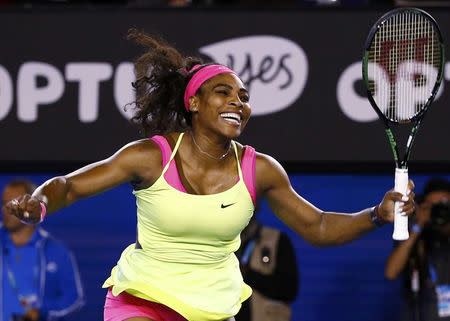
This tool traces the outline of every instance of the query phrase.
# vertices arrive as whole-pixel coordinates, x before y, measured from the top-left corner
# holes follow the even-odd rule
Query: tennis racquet
[[[373,26],[366,42],[362,67],[363,79],[366,86],[369,101],[383,123],[393,154],[396,166],[394,190],[406,195],[408,182],[408,163],[412,146],[420,125],[439,88],[443,76],[444,58],[444,49],[443,40],[437,22],[426,12],[416,8],[398,8],[390,11],[382,16]],[[395,203],[395,210],[393,240],[404,240],[409,237],[408,228],[408,217],[401,214],[399,210],[401,204]],[[412,124],[404,153],[404,158],[400,158],[398,146],[392,128],[400,124]]]

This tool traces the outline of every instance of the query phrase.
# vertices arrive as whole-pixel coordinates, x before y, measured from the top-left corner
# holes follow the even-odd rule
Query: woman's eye
[[[228,95],[228,92],[226,91],[217,91],[217,93],[224,95]]]
[[[250,99],[250,97],[248,96],[244,96],[240,97],[240,100],[245,103],[248,103]]]

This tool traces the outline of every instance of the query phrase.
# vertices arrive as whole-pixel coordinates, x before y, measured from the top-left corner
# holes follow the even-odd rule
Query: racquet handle
[[[394,227],[393,236],[392,236],[394,240],[405,240],[409,238],[408,225],[408,216],[403,216],[405,215],[400,214],[400,203],[396,201],[394,209]],[[407,194],[408,180],[408,169],[396,168],[395,173],[395,185],[394,190],[401,193],[405,196]]]

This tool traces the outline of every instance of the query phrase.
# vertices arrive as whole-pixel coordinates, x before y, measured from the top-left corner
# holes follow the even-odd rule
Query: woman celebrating
[[[251,113],[249,93],[241,80],[234,71],[220,64],[203,64],[200,59],[184,57],[175,49],[161,40],[133,29],[128,36],[148,49],[135,63],[136,112],[132,120],[139,125],[148,138],[129,143],[109,158],[87,166],[65,176],[52,178],[39,187],[32,195],[25,195],[6,204],[10,213],[29,223],[40,223],[47,213],[52,213],[80,199],[94,195],[126,182],[132,183],[137,204],[138,233],[136,242],[125,249],[103,286],[109,289],[105,304],[104,319],[108,321],[171,321],[186,320],[195,321],[232,320],[244,300],[251,296],[251,289],[243,282],[235,252],[240,246],[240,233],[252,216],[257,198],[266,197],[272,209],[287,225],[312,244],[321,246],[345,243],[354,239],[378,225],[393,220],[394,201],[404,201],[402,209],[407,216],[414,210],[413,192],[408,197],[392,191],[387,192],[379,205],[351,215],[323,212],[305,200],[294,191],[284,170],[275,159],[233,141],[243,132]]]

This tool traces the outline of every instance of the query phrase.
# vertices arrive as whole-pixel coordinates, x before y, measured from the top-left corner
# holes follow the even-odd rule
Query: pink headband
[[[192,77],[188,83],[185,90],[184,97],[184,102],[186,110],[190,112],[189,98],[195,95],[197,91],[201,86],[205,82],[209,79],[219,74],[224,73],[229,73],[236,74],[234,71],[225,66],[221,65],[215,65],[209,65],[202,67],[202,65],[195,65],[189,72],[195,71],[195,70],[199,69]]]

